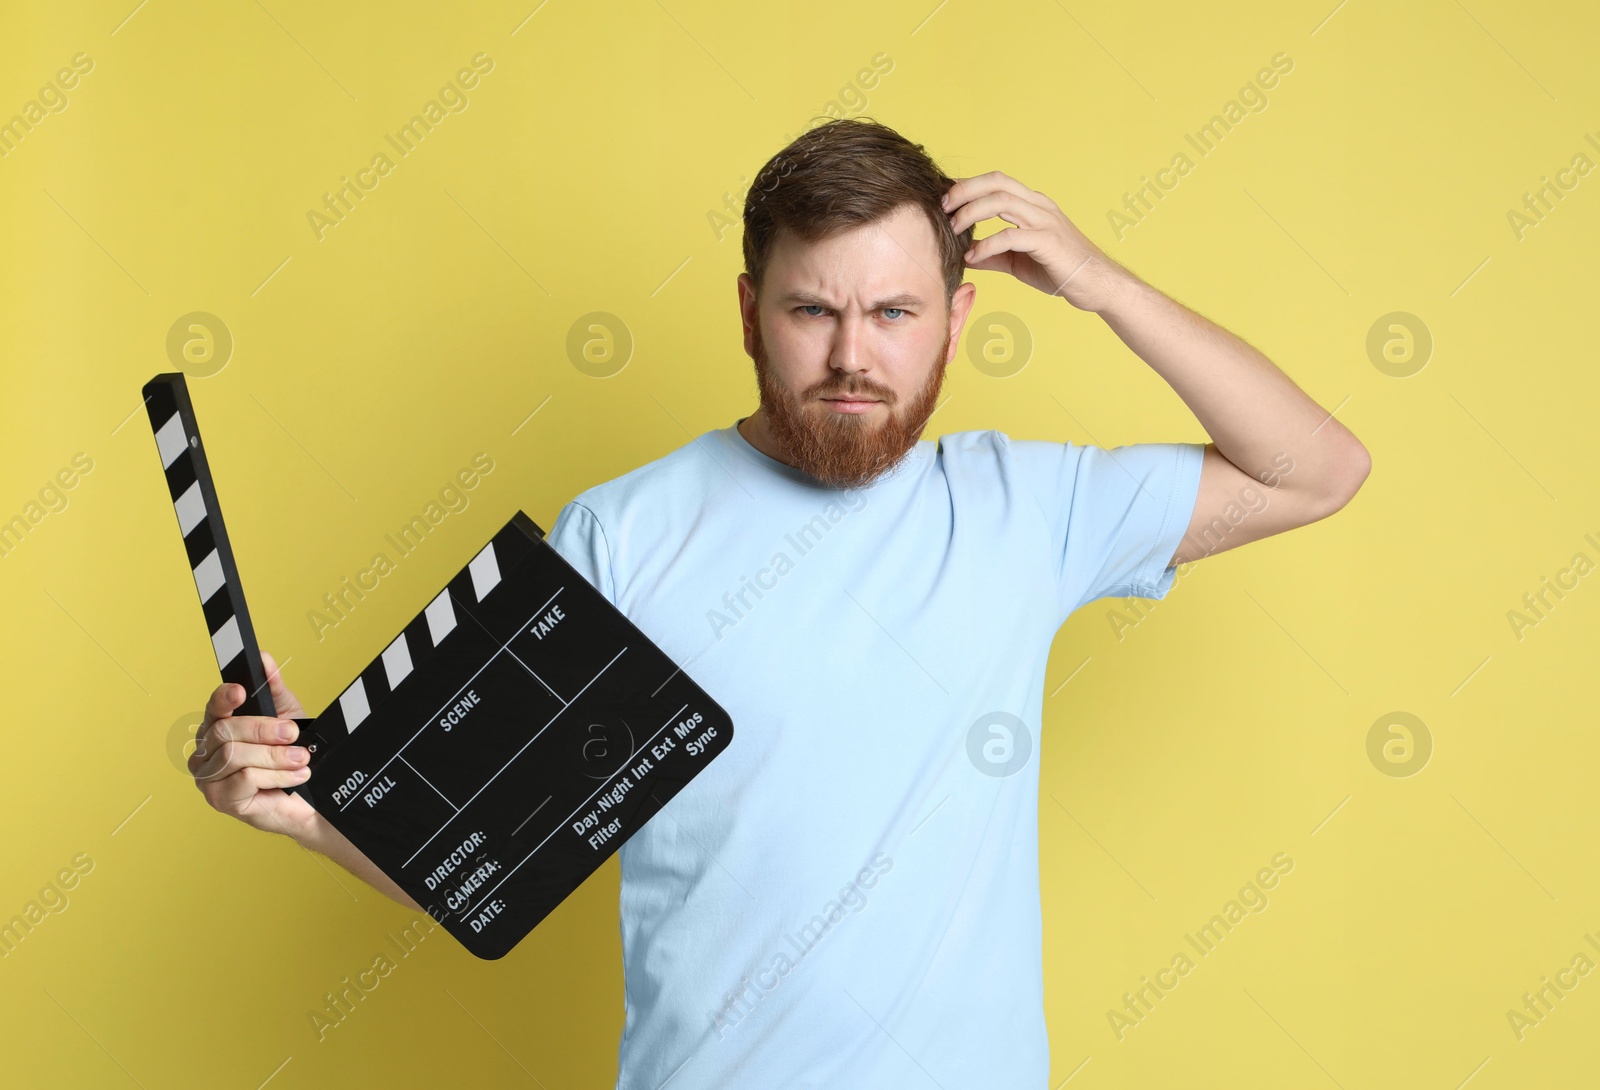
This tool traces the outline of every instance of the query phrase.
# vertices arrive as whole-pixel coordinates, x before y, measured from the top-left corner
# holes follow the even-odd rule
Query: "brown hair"
[[[743,247],[745,268],[758,293],[776,234],[783,229],[810,243],[856,227],[882,220],[907,203],[922,209],[928,217],[938,242],[947,306],[965,276],[964,255],[974,239],[971,225],[957,236],[940,201],[953,182],[923,150],[888,127],[866,117],[830,120],[803,133],[765,163],[750,188],[745,200]]]

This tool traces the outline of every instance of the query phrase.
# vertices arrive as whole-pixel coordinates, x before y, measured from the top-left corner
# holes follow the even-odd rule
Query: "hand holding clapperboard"
[[[539,527],[519,510],[319,716],[297,720],[312,772],[308,781],[290,786],[472,953],[487,960],[502,957],[728,745],[734,730],[728,714],[554,550]],[[239,714],[277,717],[183,374],[156,375],[142,391],[222,678],[248,693]]]

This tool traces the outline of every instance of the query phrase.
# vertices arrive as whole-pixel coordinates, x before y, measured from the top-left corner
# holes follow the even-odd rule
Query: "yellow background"
[[[0,121],[80,51],[95,61],[69,99],[0,161],[1,518],[17,514],[80,451],[95,467],[0,565],[6,707],[0,921],[18,913],[79,852],[95,862],[69,900],[0,962],[0,1064],[6,1086],[611,1086],[622,1013],[614,859],[502,962],[479,962],[438,931],[319,1043],[306,1014],[380,952],[411,916],[324,860],[209,811],[166,747],[171,728],[218,683],[138,389],[168,362],[167,329],[193,310],[219,316],[236,343],[226,368],[191,384],[260,636],[314,714],[518,507],[548,528],[565,500],[752,410],[755,382],[737,336],[738,227],[718,238],[708,221],[807,120],[841,101],[921,142],[957,177],[999,168],[1053,197],[1089,235],[1146,279],[1257,345],[1369,446],[1375,469],[1355,503],[1331,520],[1197,564],[1119,640],[1105,600],[1082,609],[1059,634],[1047,691],[1040,820],[1052,1087],[1514,1087],[1572,1085],[1596,1078],[1600,975],[1591,975],[1519,1041],[1505,1013],[1600,935],[1594,661],[1600,577],[1590,574],[1519,640],[1506,616],[1579,551],[1600,562],[1594,430],[1598,176],[1589,176],[1519,241],[1505,214],[1600,133],[1594,9],[1491,1],[1226,5],[998,3],[749,5],[695,1],[450,5],[122,2],[8,5],[0,24]],[[978,273],[977,315],[1001,310],[1026,322],[1035,349],[1020,374],[992,379],[959,355],[930,434],[980,428],[1101,445],[1206,438],[1183,404],[1096,319],[993,273]],[[497,467],[421,549],[320,642],[304,617],[481,450]],[[1296,861],[1270,900],[1119,1042],[1105,1017],[1279,851]],[[305,217],[478,52],[495,65],[456,113],[319,242]],[[1280,51],[1296,62],[1269,98],[1119,242],[1106,215]],[[573,320],[595,310],[618,316],[636,342],[626,369],[603,380],[579,372],[564,347]],[[1395,310],[1423,320],[1436,346],[1419,374],[1393,379],[1367,358],[1368,328]],[[1366,754],[1368,729],[1395,710],[1423,720],[1435,751],[1416,776],[1387,776]],[[840,94],[882,52],[894,66],[864,93]]]

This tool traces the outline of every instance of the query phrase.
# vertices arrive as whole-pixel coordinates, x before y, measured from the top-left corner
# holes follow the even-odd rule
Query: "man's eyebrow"
[[[925,300],[917,293],[906,291],[874,302],[871,309],[922,307],[926,306]],[[798,305],[812,305],[833,308],[833,304],[811,292],[798,290],[784,293],[778,301],[785,306]]]

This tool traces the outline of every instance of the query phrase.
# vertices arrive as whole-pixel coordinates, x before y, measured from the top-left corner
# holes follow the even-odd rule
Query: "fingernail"
[[[289,741],[293,739],[298,725],[288,722],[280,721],[277,728],[277,735],[280,740]]]
[[[300,763],[308,759],[308,752],[304,747],[289,747],[288,754],[289,760],[295,763]]]
[[[294,774],[297,779],[306,779],[310,774],[309,767],[302,767],[294,770]]]

